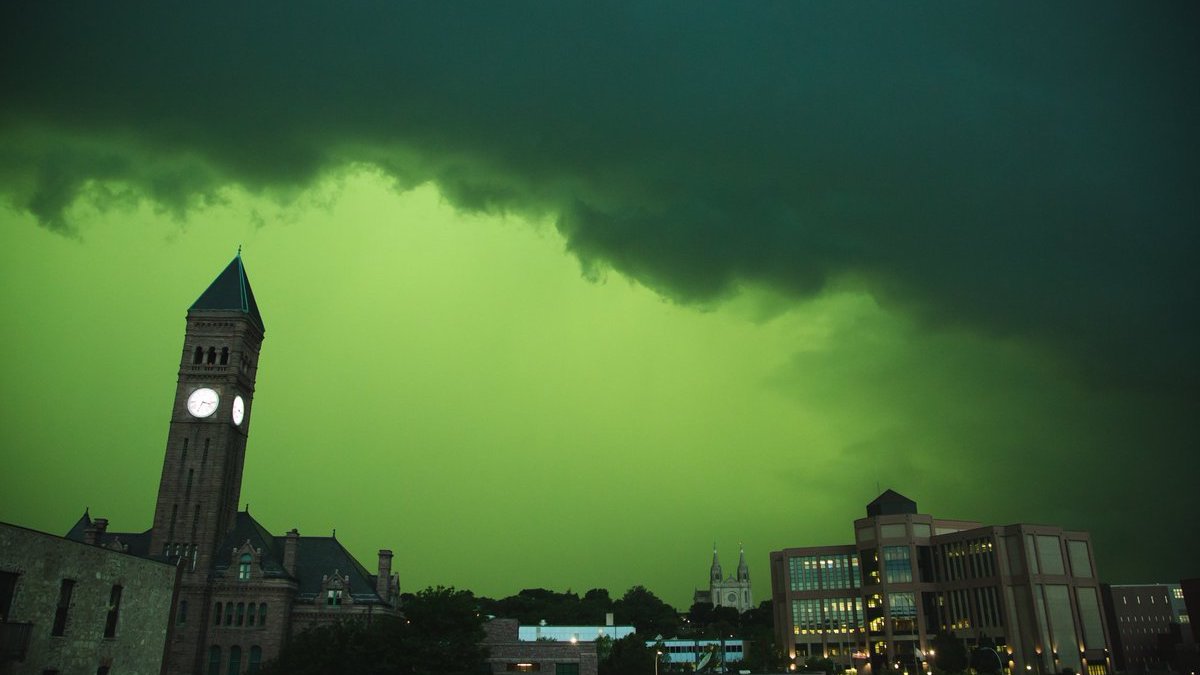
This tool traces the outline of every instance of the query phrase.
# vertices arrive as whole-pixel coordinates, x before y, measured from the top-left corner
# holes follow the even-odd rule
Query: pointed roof
[[[265,331],[265,327],[244,268],[239,252],[235,257],[191,306],[190,310],[240,311],[246,314],[257,326]]]
[[[888,515],[917,514],[917,505],[914,501],[891,489],[887,489],[874,500],[867,505],[866,510],[869,517]]]
[[[230,552],[249,541],[252,547],[262,551],[260,562],[264,577],[294,579],[298,585],[297,592],[299,597],[311,600],[321,592],[322,577],[337,572],[349,578],[351,595],[356,603],[389,604],[376,592],[376,575],[371,574],[335,537],[298,537],[295,575],[290,574],[282,567],[287,536],[274,536],[246,511],[237,511],[233,527],[219,548],[220,554],[213,557],[213,573],[219,577],[228,574],[231,567]]]

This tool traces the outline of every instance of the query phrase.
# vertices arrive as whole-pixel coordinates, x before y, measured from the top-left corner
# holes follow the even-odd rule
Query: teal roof
[[[190,310],[240,311],[247,314],[249,318],[265,331],[265,327],[259,311],[239,253],[191,306]]]

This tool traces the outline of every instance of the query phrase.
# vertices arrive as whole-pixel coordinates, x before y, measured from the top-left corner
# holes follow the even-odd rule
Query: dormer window
[[[249,580],[252,557],[249,553],[245,553],[239,558],[238,571],[238,579],[244,581]]]
[[[331,589],[327,591],[327,606],[340,606],[342,602],[343,592],[339,589]]]

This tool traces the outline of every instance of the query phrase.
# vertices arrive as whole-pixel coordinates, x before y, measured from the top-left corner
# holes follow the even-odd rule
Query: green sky
[[[241,499],[268,529],[337,536],[370,565],[378,548],[393,548],[404,588],[448,584],[499,597],[533,586],[580,591],[645,584],[682,609],[705,578],[713,540],[731,568],[744,541],[759,599],[769,597],[768,552],[782,547],[842,543],[879,488],[895,488],[935,515],[994,523],[1043,522],[1092,531],[1102,577],[1115,582],[1165,581],[1196,575],[1197,540],[1187,537],[1197,465],[1197,172],[1200,62],[1187,30],[1194,6],[1105,4],[906,8],[879,5],[855,17],[814,4],[606,4],[358,7],[325,17],[319,5],[228,14],[199,8],[182,16],[16,4],[4,8],[0,96],[0,341],[9,357],[0,380],[0,520],[63,533],[86,506],[120,530],[150,526],[187,308],[240,246],[267,327]]]

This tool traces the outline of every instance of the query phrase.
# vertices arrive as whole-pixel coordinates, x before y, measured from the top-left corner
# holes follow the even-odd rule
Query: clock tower
[[[255,377],[265,329],[239,253],[189,308],[162,472],[151,533],[149,555],[181,560],[186,571],[184,585],[203,582],[213,564],[215,550],[234,524],[239,499],[247,437],[252,419]]]

